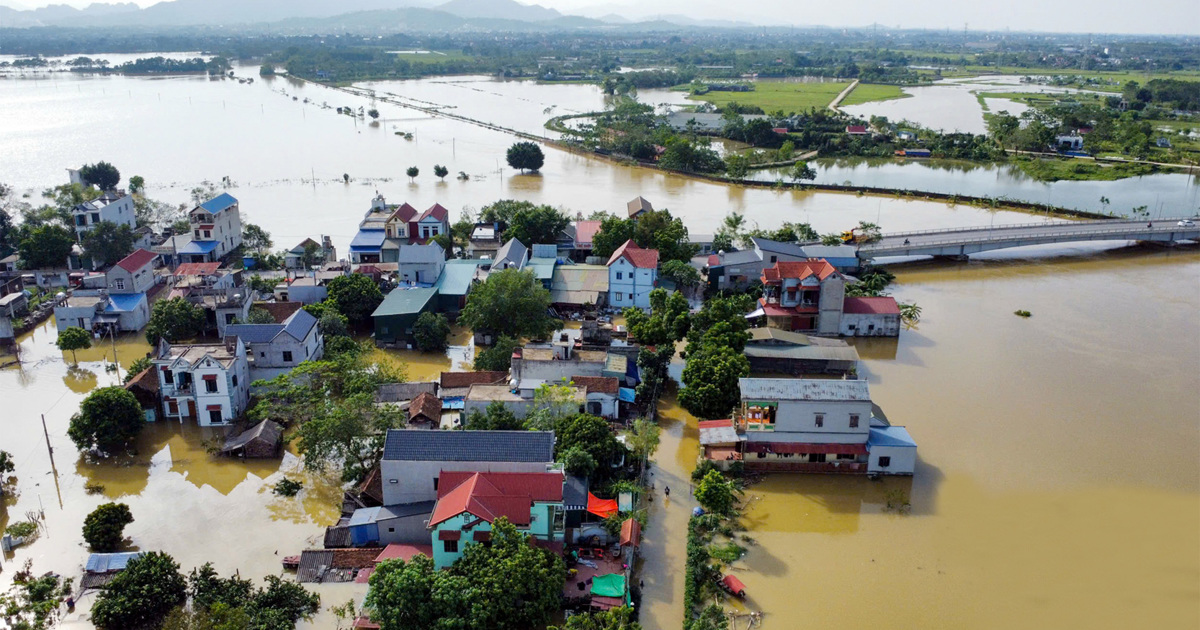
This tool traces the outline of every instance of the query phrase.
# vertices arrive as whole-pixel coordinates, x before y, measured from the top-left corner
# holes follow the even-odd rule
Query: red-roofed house
[[[109,292],[119,294],[147,293],[155,284],[154,267],[159,254],[140,248],[115,264],[112,268],[108,270],[106,279]]]
[[[833,335],[838,334],[842,314],[845,278],[829,263],[822,259],[810,259],[806,261],[783,261],[763,270],[761,280],[764,286],[763,296],[759,301],[760,307],[758,315],[765,316],[768,328]]]
[[[595,235],[600,231],[601,225],[601,221],[588,220],[576,222],[575,226],[574,249],[582,258],[591,255]]]
[[[418,230],[412,234],[412,239],[424,242],[436,235],[450,232],[449,211],[439,204],[435,204],[424,212],[416,222]]]
[[[847,126],[845,130],[848,135],[867,135],[868,131],[866,126],[856,125]]]
[[[421,392],[411,401],[408,411],[408,423],[410,427],[419,428],[436,429],[440,427],[442,407],[442,401],[429,392]]]
[[[844,299],[843,313],[840,326],[841,334],[847,336],[898,336],[901,325],[901,317],[899,308],[895,299],[891,297],[848,297]]]
[[[587,413],[611,420],[617,419],[618,413],[618,394],[620,382],[617,378],[598,376],[586,376],[574,375],[570,380],[578,387],[586,388],[586,407]]]
[[[607,264],[609,271],[609,305],[618,309],[627,307],[650,308],[649,294],[656,286],[659,255],[657,250],[640,248],[633,240],[628,240],[612,254]]]
[[[565,532],[565,512],[563,502],[564,475],[559,472],[528,473],[490,472],[466,472],[442,470],[438,478],[438,499],[429,521],[435,567],[441,569],[449,566],[461,556],[467,545],[490,540],[492,525],[496,519],[503,517],[537,540],[552,542],[563,540]]]

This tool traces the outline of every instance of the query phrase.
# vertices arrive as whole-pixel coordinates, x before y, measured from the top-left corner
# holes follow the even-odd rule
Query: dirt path
[[[846,88],[829,104],[828,108],[836,112],[840,112],[839,107],[841,103],[859,84],[859,80],[856,79]]]

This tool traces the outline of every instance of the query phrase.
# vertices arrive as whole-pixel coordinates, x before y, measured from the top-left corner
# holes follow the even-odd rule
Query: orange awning
[[[589,492],[588,497],[587,511],[601,517],[606,518],[618,512],[618,502],[614,499],[606,500],[600,499]]]

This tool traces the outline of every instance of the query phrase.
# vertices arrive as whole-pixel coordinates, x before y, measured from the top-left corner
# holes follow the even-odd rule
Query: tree
[[[448,168],[442,165],[435,164],[433,168],[433,172],[438,178],[443,180],[449,173]]]
[[[299,451],[304,457],[304,465],[308,470],[323,471],[331,466],[341,467],[343,481],[355,481],[366,475],[382,455],[384,437],[387,430],[404,425],[403,412],[389,406],[375,407],[373,393],[353,395],[332,406],[325,405],[318,409],[312,417],[301,425],[297,433]]]
[[[411,166],[406,169],[406,175],[410,178],[410,182],[414,181],[419,174],[419,168],[415,166]]]
[[[451,234],[442,232],[430,238],[430,242],[434,243],[441,247],[445,255],[446,259],[450,259],[453,254],[454,241]]]
[[[672,280],[680,287],[694,287],[700,283],[700,275],[699,271],[689,264],[679,260],[669,260],[662,264],[660,275],[664,278]]]
[[[100,505],[86,517],[83,527],[83,538],[95,552],[111,552],[116,550],[120,545],[123,539],[123,531],[126,525],[134,521],[131,511],[125,503],[109,503]]]
[[[499,517],[492,525],[491,545],[476,544],[468,545],[463,555],[453,568],[454,573],[465,577],[470,587],[469,593],[473,601],[488,604],[471,606],[471,615],[469,627],[499,630],[521,630],[543,626],[561,607],[566,568],[561,558],[551,551],[530,545],[530,536],[519,531],[505,517]]]
[[[135,360],[129,367],[124,377],[123,382],[128,383],[135,377],[147,369],[153,368],[153,362],[149,357],[143,356]]]
[[[595,475],[592,479],[605,479],[611,477],[613,467],[619,465],[626,452],[625,447],[620,444],[604,419],[588,414],[579,413],[564,417],[559,421],[555,431],[556,441],[556,458],[561,462],[564,454],[574,448],[584,451],[591,456],[596,463]]]
[[[732,179],[740,180],[745,178],[750,169],[750,160],[744,155],[736,153],[731,153],[725,157],[725,166],[726,174]]]
[[[507,336],[501,336],[495,340],[494,345],[479,352],[473,363],[473,369],[479,371],[508,371],[511,366],[511,357],[514,351],[522,346],[517,339]]]
[[[242,238],[244,247],[249,250],[260,253],[269,250],[273,247],[273,242],[269,233],[258,225],[250,223],[244,223]]]
[[[690,243],[687,229],[681,218],[674,218],[667,209],[644,212],[635,220],[632,238],[640,247],[659,250],[660,261],[677,260],[688,262],[697,253],[698,247]]]
[[[807,162],[802,161],[794,164],[789,173],[789,177],[794,181],[813,180],[817,175],[816,171],[807,164]]]
[[[125,570],[117,574],[100,593],[92,610],[92,622],[101,630],[149,630],[158,628],[169,612],[186,601],[186,584],[177,564],[171,556],[161,552],[148,552],[129,561]]]
[[[639,418],[634,421],[626,441],[631,451],[635,457],[644,462],[649,460],[659,446],[661,431],[657,424],[644,418]]]
[[[572,615],[563,626],[550,626],[546,630],[642,630],[642,626],[634,619],[632,608],[625,606],[599,612],[590,612]]]
[[[260,76],[265,77],[274,76],[276,73],[275,64],[267,62],[269,63],[263,63],[260,67]]]
[[[634,237],[634,221],[610,215],[601,220],[600,228],[593,238],[593,254],[600,257],[607,258],[624,243]]]
[[[843,244],[843,240],[842,235],[835,233],[820,236],[820,241],[822,245],[830,246]]]
[[[901,320],[909,327],[913,326],[919,322],[922,310],[920,306],[914,303],[899,303],[899,308],[901,316]]]
[[[418,317],[413,327],[413,336],[417,350],[425,352],[442,352],[448,347],[448,339],[450,332],[450,328],[446,315],[438,313],[423,312]]]
[[[117,168],[110,163],[102,161],[94,164],[84,165],[80,170],[80,176],[86,184],[95,186],[101,190],[111,190],[116,188],[120,181],[120,174]]]
[[[694,492],[696,499],[705,510],[722,515],[729,514],[732,510],[734,503],[734,494],[730,482],[726,480],[718,470],[710,470],[698,484]]]
[[[545,159],[541,148],[535,143],[527,141],[515,143],[507,150],[507,163],[513,168],[523,171],[532,171],[537,172],[543,167]]]
[[[345,316],[352,324],[359,325],[369,320],[371,315],[383,300],[383,295],[378,286],[371,278],[363,274],[352,274],[335,278],[327,283],[328,299],[340,314]]]
[[[182,297],[167,300],[160,300],[155,303],[146,330],[145,335],[148,343],[155,346],[160,339],[166,339],[170,344],[199,336],[204,330],[206,323],[206,316],[203,309],[192,304]]]
[[[326,309],[318,316],[318,328],[322,335],[328,339],[329,337],[348,336],[349,332],[347,318],[333,309]]]
[[[132,194],[140,194],[144,192],[145,185],[145,181],[143,177],[139,175],[136,175],[129,178],[129,192]]]
[[[95,390],[88,395],[81,404],[80,411],[71,418],[68,435],[80,451],[98,451],[108,455],[124,448],[138,436],[145,424],[145,418],[140,404],[132,393],[119,386],[112,386]]]
[[[740,399],[739,378],[749,377],[750,371],[748,360],[741,352],[728,347],[706,346],[699,352],[689,354],[682,376],[685,387],[679,394],[679,403],[690,413],[704,419],[726,418]]]
[[[6,451],[0,450],[0,477],[11,473],[15,471],[15,462],[11,454]]]
[[[522,430],[526,427],[524,421],[516,417],[503,403],[497,401],[489,404],[483,412],[473,411],[468,417],[463,429],[474,431],[483,430]]]
[[[78,364],[76,353],[77,350],[91,348],[92,335],[82,328],[73,326],[59,331],[56,346],[62,351],[68,351],[72,352],[72,359],[73,363]]]
[[[535,206],[526,202],[524,207],[517,209],[508,222],[508,228],[505,233],[505,239],[516,239],[529,246],[536,244],[552,244],[556,243],[560,234],[570,223],[570,218],[559,210],[547,205]]]
[[[132,228],[126,224],[118,224],[107,221],[102,221],[83,234],[81,244],[86,252],[96,262],[105,267],[111,266],[133,252],[136,238]]]
[[[367,113],[373,120],[377,120],[380,116],[380,112],[375,108],[370,108]]]
[[[530,270],[505,269],[497,272],[493,271],[483,283],[473,289],[459,317],[461,324],[475,331],[490,331],[499,336],[524,337],[533,339],[546,337],[560,326],[560,321],[548,315],[551,299],[549,292]]]
[[[671,345],[687,336],[690,327],[689,304],[682,294],[676,291],[670,293],[661,288],[650,291],[650,312],[646,313],[643,309],[628,308],[623,311],[630,335],[641,344],[650,346]]]
[[[470,614],[471,607],[467,599],[468,579],[449,571],[436,571],[430,558],[422,554],[415,554],[410,561],[389,560],[379,563],[370,577],[370,585],[365,604],[372,613],[372,620],[386,630],[404,630],[410,628],[442,628],[469,627],[464,623]]]
[[[272,314],[264,308],[254,306],[248,312],[245,324],[275,324],[276,320]]]
[[[29,269],[45,269],[65,267],[75,244],[75,238],[70,230],[59,225],[44,225],[28,230],[18,244],[19,257]]]
[[[265,577],[266,588],[256,588],[252,582],[236,576],[221,579],[210,563],[206,563],[188,576],[188,589],[194,610],[216,617],[227,615],[243,618],[242,625],[230,626],[230,630],[252,629],[257,630],[289,630],[295,628],[297,620],[309,618],[319,610],[320,597],[296,583],[283,580],[276,576]]]
[[[571,475],[586,478],[590,478],[597,467],[597,463],[590,453],[576,446],[566,450],[559,458],[564,465],[566,472]]]

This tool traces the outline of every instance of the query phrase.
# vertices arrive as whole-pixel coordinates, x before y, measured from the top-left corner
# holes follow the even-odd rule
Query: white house
[[[227,193],[222,194],[194,208],[189,214],[189,219],[192,229],[192,240],[177,251],[183,262],[214,262],[222,259],[242,243],[242,223],[237,199]]]
[[[607,264],[609,271],[609,306],[618,309],[629,307],[650,308],[649,294],[656,286],[659,254],[657,250],[643,249],[629,239],[612,254]]]
[[[77,234],[80,238],[98,223],[109,222],[119,225],[127,225],[132,229],[137,227],[133,198],[122,191],[106,191],[94,200],[75,205],[71,210],[72,221]]]
[[[118,262],[106,272],[107,287],[110,294],[126,294],[145,293],[154,287],[155,281],[154,267],[159,257],[156,253],[140,248]]]
[[[431,242],[423,245],[411,244],[401,246],[398,253],[397,261],[397,275],[400,283],[433,284],[438,280],[446,263],[445,252],[439,244]]]
[[[200,426],[222,426],[230,423],[245,412],[249,399],[250,377],[245,345],[237,338],[232,343],[212,344],[172,345],[161,339],[153,360],[154,366],[159,378],[159,389],[162,400],[164,416],[169,419],[195,419]]]
[[[288,371],[305,361],[318,361],[323,355],[323,338],[319,331],[316,318],[305,310],[299,308],[281,323],[271,324],[234,324],[225,327],[225,338],[228,343],[235,337],[246,345],[251,380],[269,379]]]

